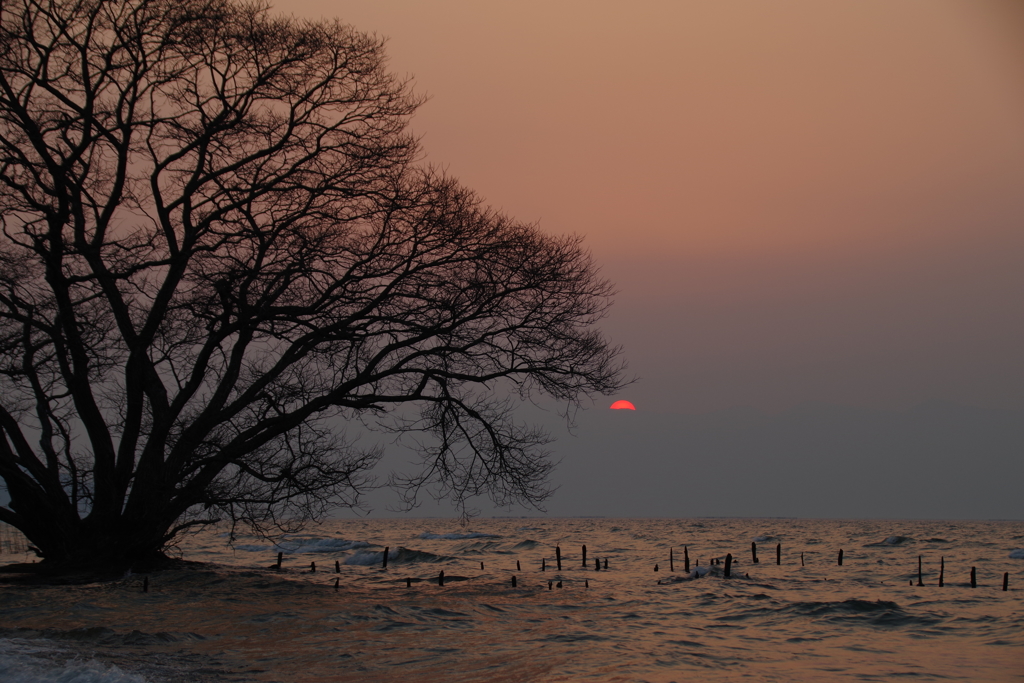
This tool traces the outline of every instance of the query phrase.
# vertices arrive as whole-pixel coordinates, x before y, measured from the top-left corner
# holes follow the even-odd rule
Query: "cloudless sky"
[[[335,17],[387,38],[392,70],[413,77],[416,90],[430,98],[412,121],[428,162],[444,167],[493,205],[550,233],[581,233],[620,294],[604,328],[626,351],[631,371],[641,379],[622,394],[644,411],[704,413],[743,405],[772,413],[810,402],[897,410],[935,399],[993,408],[1024,407],[1024,3],[983,0],[846,0],[598,1],[354,0],[293,0],[276,8],[305,17]]]
[[[292,0],[277,9],[309,18],[333,17],[387,38],[391,67],[429,98],[411,122],[428,162],[447,169],[491,204],[550,233],[580,233],[619,294],[603,328],[624,350],[637,382],[582,414],[572,437],[549,416],[524,411],[524,419],[545,421],[559,437],[549,514],[624,516],[767,516],[1021,519],[1018,485],[1024,474],[1024,139],[1024,3],[1016,0],[556,0],[481,1],[477,0]],[[388,514],[384,493],[370,497],[373,514]],[[613,399],[630,399],[638,411],[608,411]],[[428,500],[418,514],[452,514]],[[501,514],[481,499],[479,509]]]

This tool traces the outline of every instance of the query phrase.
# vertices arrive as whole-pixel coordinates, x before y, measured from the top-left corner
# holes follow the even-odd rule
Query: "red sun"
[[[631,402],[624,400],[618,400],[613,403],[610,407],[611,409],[616,410],[626,409],[627,410],[636,410],[635,406]]]

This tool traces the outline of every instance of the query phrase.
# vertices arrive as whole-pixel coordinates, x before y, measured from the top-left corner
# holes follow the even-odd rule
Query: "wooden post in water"
[[[520,562],[518,559],[516,562],[517,567],[517,571],[521,571],[521,567]]]
[[[142,588],[142,592],[144,593],[148,593],[149,585],[148,575],[144,579]],[[1005,580],[1004,582],[1004,587],[1005,585]],[[1004,589],[1005,591],[1005,586]]]
[[[674,572],[674,564],[673,549],[674,548],[670,547],[670,572]]]
[[[595,571],[600,571],[601,566],[600,564],[600,560],[599,558],[595,558]]]
[[[316,571],[316,567],[315,562],[311,562],[310,568],[310,572],[313,573],[317,572]]]
[[[689,559],[687,546],[684,545],[684,571],[688,574],[690,571],[690,563]]]
[[[407,577],[406,580],[407,588],[411,588],[412,580],[412,578],[411,577]]]
[[[585,588],[589,588],[589,580],[585,580]]]
[[[658,572],[659,571],[659,567],[657,563],[654,566],[654,572]]]
[[[480,565],[480,570],[483,571],[484,569],[484,564],[481,560]]]
[[[731,553],[726,555],[725,562],[724,577],[731,577],[731,571],[732,563],[733,559]]]
[[[608,569],[608,560],[606,557],[604,560],[603,569],[606,570]]]
[[[563,581],[558,581],[556,585],[556,587],[560,589],[563,587],[562,582]]]
[[[970,583],[972,588],[976,588],[976,568],[972,566],[970,574]]]
[[[283,556],[283,552],[279,552],[277,556],[276,572],[277,571],[281,571],[282,565]]]
[[[336,592],[339,590],[340,578],[336,578],[334,586],[334,591]],[[410,584],[412,583],[408,584],[406,585],[412,585]]]
[[[385,547],[383,554],[383,561],[382,568],[386,570],[387,568],[388,563],[389,547]]]
[[[756,542],[752,542],[751,545],[752,563],[758,563]]]
[[[919,587],[924,585],[922,578],[922,557],[923,556],[919,555],[918,562],[918,582],[917,584]]]
[[[548,586],[549,591],[552,590],[553,586],[553,581],[549,579]]]
[[[944,556],[940,558],[940,573],[938,583],[939,587],[944,587]]]
[[[804,561],[804,554],[805,553],[801,552],[801,565],[802,567],[805,566]]]
[[[1004,572],[1003,579],[1003,585],[1002,589],[1004,592],[1008,591],[1008,572]]]
[[[340,561],[336,560],[335,563],[335,573],[340,573]]]
[[[777,565],[781,565],[781,543],[778,543],[776,547],[776,553]]]
[[[438,585],[443,587],[444,585],[444,572],[442,569],[439,573],[438,578]]]
[[[838,553],[838,566],[842,566],[843,564],[843,556],[844,552],[841,548]]]
[[[582,549],[582,561],[581,566],[586,569],[587,565],[587,546],[583,544]]]
[[[546,571],[546,562],[545,558],[542,558],[542,562],[541,571]]]
[[[514,574],[511,578],[511,584],[513,588],[517,588],[517,579],[515,575]]]
[[[556,545],[556,560],[557,570],[560,571],[562,570],[561,555],[560,547]]]

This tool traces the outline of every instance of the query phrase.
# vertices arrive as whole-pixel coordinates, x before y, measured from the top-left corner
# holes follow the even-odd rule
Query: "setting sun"
[[[635,406],[629,401],[623,400],[618,400],[609,407],[614,410],[628,409],[629,410],[636,410]]]

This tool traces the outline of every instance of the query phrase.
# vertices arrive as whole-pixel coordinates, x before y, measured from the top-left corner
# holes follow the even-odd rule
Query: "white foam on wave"
[[[63,664],[43,656],[62,652],[58,647],[45,647],[19,639],[0,639],[0,679],[6,683],[147,683],[145,678],[136,674],[126,673],[115,665],[107,666],[95,660],[86,661],[69,659]]]
[[[1016,549],[1011,551],[1008,557],[1011,559],[1024,559],[1024,548]]]
[[[369,547],[370,543],[363,541],[354,541],[338,538],[303,537],[282,539],[273,545],[259,545],[251,544],[234,546],[236,550],[251,552],[282,552],[286,554],[319,553],[328,553],[341,552],[361,548]]]
[[[477,532],[463,533],[456,533],[436,534],[428,532],[423,532],[418,538],[428,540],[459,540],[479,538],[501,538],[497,535]]]
[[[382,564],[383,560],[383,551],[373,551],[359,550],[344,560],[343,564],[347,565],[370,566]],[[389,550],[388,555],[389,561],[398,560],[400,549]]]

